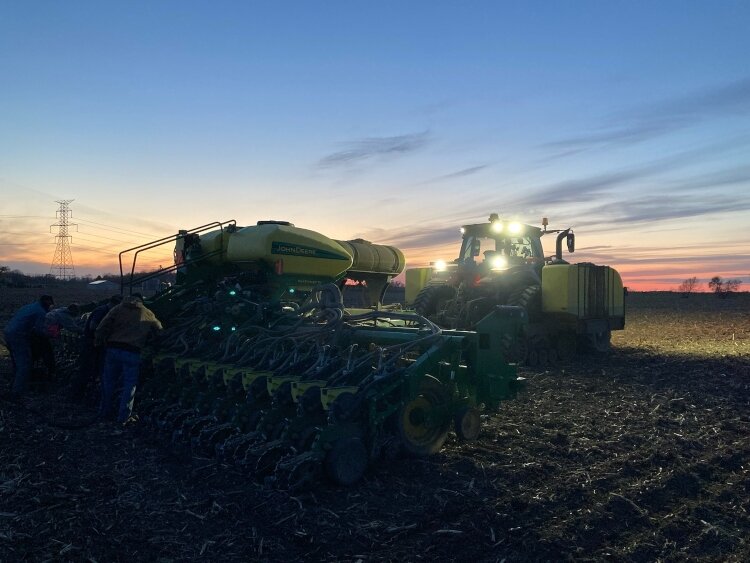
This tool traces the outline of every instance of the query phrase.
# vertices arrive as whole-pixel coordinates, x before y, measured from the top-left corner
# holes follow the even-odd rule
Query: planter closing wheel
[[[479,435],[481,426],[481,421],[479,412],[476,408],[467,406],[461,409],[456,413],[454,422],[455,424],[455,430],[458,438],[464,441],[472,441],[477,439]]]
[[[419,394],[400,409],[397,415],[397,422],[398,434],[405,450],[415,456],[423,457],[439,452],[445,442],[450,425],[450,416],[446,416],[445,408],[450,398],[448,392],[438,380],[431,376],[425,376],[421,382]]]
[[[368,464],[368,454],[363,442],[360,438],[354,437],[349,437],[337,441],[327,455],[324,463],[326,474],[334,483],[345,486],[352,485],[361,479],[364,474]]]

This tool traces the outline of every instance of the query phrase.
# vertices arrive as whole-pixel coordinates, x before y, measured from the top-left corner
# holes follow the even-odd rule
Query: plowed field
[[[613,335],[613,352],[605,357],[588,356],[544,370],[522,370],[529,383],[521,397],[505,404],[501,413],[485,420],[480,440],[467,446],[451,438],[441,453],[426,460],[401,459],[373,466],[359,485],[343,490],[326,485],[296,496],[264,488],[239,471],[207,459],[194,459],[174,449],[167,440],[138,425],[121,431],[103,423],[75,431],[50,427],[29,409],[0,400],[0,561],[40,560],[111,561],[178,561],[201,559],[216,561],[462,561],[585,560],[682,561],[687,559],[750,561],[750,293],[721,300],[712,295],[630,294],[626,330]],[[85,418],[90,412],[68,402],[54,385],[51,391],[30,396],[29,405],[54,416]],[[16,306],[28,299],[28,291],[3,289],[0,303],[1,325]],[[9,361],[1,357],[0,394],[8,392]]]

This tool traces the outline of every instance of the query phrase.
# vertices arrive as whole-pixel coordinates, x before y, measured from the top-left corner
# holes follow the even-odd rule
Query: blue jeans
[[[131,415],[136,387],[139,375],[140,353],[110,347],[106,351],[104,370],[102,376],[102,397],[99,415],[104,418],[108,416],[112,409],[113,399],[117,388],[121,388],[120,405],[117,420],[119,422],[126,422]]]
[[[14,367],[15,375],[12,390],[14,394],[22,395],[27,389],[27,384],[33,365],[32,353],[30,339],[6,334],[5,336],[7,348],[9,349]]]

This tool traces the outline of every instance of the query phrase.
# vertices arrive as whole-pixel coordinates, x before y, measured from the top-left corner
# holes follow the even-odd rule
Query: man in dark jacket
[[[95,345],[106,345],[105,363],[102,379],[102,398],[99,415],[104,418],[111,412],[114,393],[117,385],[121,382],[122,390],[120,405],[117,419],[118,423],[126,423],[132,412],[133,400],[139,375],[140,353],[150,335],[162,329],[162,325],[151,311],[145,307],[140,296],[136,295],[124,299],[122,303],[114,307],[102,320],[95,332]]]
[[[107,302],[95,308],[89,315],[83,327],[83,337],[81,341],[81,364],[79,373],[71,382],[71,396],[73,400],[80,401],[84,399],[88,386],[93,387],[102,374],[104,363],[105,350],[104,346],[94,346],[96,328],[111,309],[122,302],[122,295],[113,295]]]
[[[14,368],[14,381],[12,389],[12,393],[18,397],[26,393],[29,376],[33,365],[32,348],[32,338],[36,336],[46,337],[45,317],[54,304],[53,297],[43,294],[37,302],[22,307],[12,318],[5,329],[5,341],[10,352]]]

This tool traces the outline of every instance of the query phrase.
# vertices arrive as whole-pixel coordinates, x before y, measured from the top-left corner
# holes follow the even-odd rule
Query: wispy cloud
[[[470,176],[480,172],[486,169],[490,166],[489,163],[466,168],[453,172],[434,177],[420,183],[425,184],[435,183],[448,180]]]
[[[376,240],[382,244],[392,244],[404,249],[425,248],[460,242],[461,236],[458,225],[445,226],[425,225],[417,225],[395,230],[374,229],[357,236],[370,240]]]
[[[576,222],[579,227],[590,227],[605,224],[610,226],[621,225],[631,226],[646,223],[676,219],[684,219],[707,215],[750,210],[750,196],[738,196],[737,194],[719,195],[703,194],[700,198],[690,197],[671,197],[666,200],[663,194],[643,196],[633,199],[621,199],[616,202],[603,204],[586,210],[586,215],[597,218],[593,220]]]
[[[483,217],[489,210],[524,216],[532,210],[548,210],[569,204],[581,204],[579,216],[592,216],[603,211],[602,217],[584,224],[596,225],[617,219],[613,214],[617,212],[620,200],[624,200],[623,209],[633,202],[634,189],[650,183],[652,192],[656,190],[663,195],[643,205],[643,210],[649,212],[648,206],[678,213],[686,207],[665,205],[665,197],[680,203],[684,200],[690,204],[693,211],[688,216],[699,214],[705,193],[695,194],[699,189],[707,190],[721,186],[736,186],[749,181],[750,169],[746,166],[716,170],[677,180],[667,180],[669,174],[685,169],[717,156],[725,156],[731,152],[741,154],[747,153],[750,142],[750,136],[737,136],[694,149],[683,151],[645,163],[596,174],[568,179],[536,187],[531,186],[506,190],[498,190],[496,198],[453,208],[443,219],[464,221],[470,218]],[[706,214],[721,211],[717,207],[731,206],[731,198],[727,196],[727,201],[706,201],[708,205],[705,210]],[[740,205],[747,198],[742,194],[739,198]],[[644,220],[652,220],[650,215],[644,215]],[[686,190],[691,192],[690,199],[685,194]],[[628,213],[626,220],[631,220]]]
[[[429,144],[431,137],[429,131],[421,132],[389,137],[371,137],[348,142],[342,150],[330,154],[320,159],[317,164],[321,168],[329,168],[344,167],[377,158],[385,158],[401,156],[420,150]]]
[[[714,171],[685,180],[681,180],[672,182],[672,189],[681,192],[703,190],[709,188],[713,188],[734,186],[744,184],[750,184],[750,167],[746,166],[725,170]]]
[[[708,118],[750,114],[750,76],[735,82],[627,110],[610,116],[598,130],[544,144],[544,148],[553,150],[552,159],[567,156],[591,149],[623,146],[642,142],[689,127]]]

